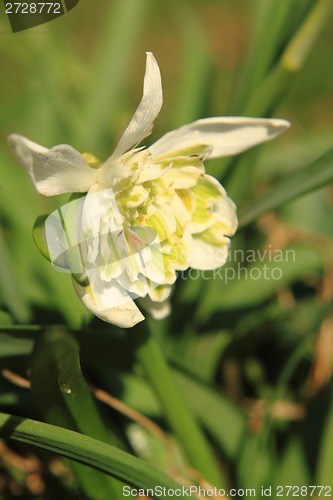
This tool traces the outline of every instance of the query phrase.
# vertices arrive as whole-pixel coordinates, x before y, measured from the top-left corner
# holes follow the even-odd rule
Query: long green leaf
[[[308,15],[289,42],[280,59],[276,66],[261,83],[253,94],[244,111],[245,115],[258,115],[262,116],[270,112],[279,102],[281,98],[287,91],[294,77],[304,64],[311,50],[323,28],[330,16],[333,6],[331,0],[320,0],[315,2],[311,10]]]
[[[293,0],[258,0],[252,3],[255,9],[252,25],[252,43],[240,76],[240,85],[235,98],[235,102],[231,110],[231,114],[237,114],[242,113],[246,102],[252,95],[257,85],[267,73],[276,61],[278,52],[284,40],[286,26],[289,20],[293,5]]]
[[[110,434],[106,429],[98,413],[81,371],[79,356],[79,345],[75,338],[65,329],[52,327],[48,329],[39,336],[33,354],[31,372],[31,390],[33,398],[41,415],[47,422],[77,431],[105,442],[110,442]],[[119,484],[112,481],[96,472],[74,464],[74,471],[85,494],[90,498],[104,498],[112,492],[114,498],[121,498]]]
[[[333,148],[309,165],[293,172],[288,176],[284,178],[278,183],[266,194],[257,201],[250,204],[249,208],[245,208],[241,210],[239,215],[240,221],[240,226],[245,226],[267,212],[273,210],[286,203],[333,182]]]
[[[212,73],[212,62],[209,53],[207,41],[204,35],[202,27],[192,8],[186,3],[175,0],[174,7],[179,25],[184,41],[184,53],[181,79],[178,88],[178,97],[175,105],[172,111],[172,122],[173,128],[190,122],[206,114],[207,101],[210,93],[209,85]]]
[[[196,310],[196,320],[200,325],[209,318],[214,312],[239,309],[257,306],[264,303],[279,290],[298,280],[304,279],[312,271],[320,271],[323,265],[320,254],[313,248],[300,245],[293,245],[280,254],[279,260],[275,261],[274,256],[263,259],[256,257],[256,261],[251,264],[247,263],[245,252],[233,266],[227,265],[206,287],[206,293]]]
[[[37,338],[32,358],[31,373],[31,389],[32,395],[41,414],[47,421],[56,425],[75,426],[72,429],[110,443],[110,434],[105,428],[98,413],[89,390],[82,374],[79,357],[79,345],[76,339],[65,329],[61,327],[50,327]]]
[[[0,412],[0,436],[33,445],[71,459],[105,473],[137,488],[152,489],[158,485],[163,488],[174,490],[181,487],[175,481],[159,470],[143,461],[107,444],[79,433],[37,421],[6,414]],[[158,498],[157,494],[152,494],[152,498]],[[178,498],[185,498],[181,494]]]
[[[333,405],[332,403],[327,415],[322,436],[317,467],[316,474],[316,484],[321,485],[332,485],[333,455],[333,449],[332,445],[333,439]]]
[[[2,333],[0,328],[0,358],[10,357],[15,356],[21,356],[30,355],[33,347],[33,339],[25,336],[25,335],[21,336],[20,334],[14,336],[6,333]]]
[[[91,67],[91,81],[90,88],[83,103],[83,115],[77,135],[80,144],[87,150],[100,152],[104,143],[104,139],[110,127],[115,127],[119,116],[118,112],[119,95],[122,89],[127,72],[130,67],[130,60],[132,56],[141,30],[144,24],[146,17],[147,0],[118,0],[114,2],[109,2],[105,7],[106,11],[105,22],[97,48],[97,56]],[[139,79],[140,89],[143,81]]]
[[[290,39],[278,62],[264,78],[249,97],[247,104],[241,113],[246,116],[271,116],[289,90],[292,83],[304,64],[311,50],[329,17],[333,6],[332,0],[320,0],[315,3],[307,16]],[[227,186],[229,194],[239,200],[247,198],[252,189],[253,183],[253,162],[256,158],[257,150],[236,158],[226,159],[224,163],[224,171],[228,173],[228,182]],[[246,182],[243,181],[246,174]]]
[[[201,428],[176,384],[170,368],[164,356],[160,346],[154,335],[150,332],[139,325],[137,325],[128,336],[129,347],[132,348],[137,360],[142,367],[163,409],[163,413],[167,422],[174,434],[181,444],[192,466],[212,484],[220,487],[224,484],[221,478],[222,473],[214,453]]]
[[[281,459],[279,462],[276,477],[276,485],[306,485],[310,484],[310,479],[305,457],[303,443],[300,437],[297,436],[290,439],[288,443]],[[317,482],[317,484],[326,484]]]
[[[227,459],[235,461],[241,445],[246,428],[246,419],[241,410],[225,395],[209,385],[181,369],[174,367],[173,374],[191,410],[196,416],[208,434]],[[162,410],[154,392],[146,380],[136,375],[122,372],[118,378],[114,376],[108,386],[108,390],[130,407],[154,419],[162,419]]]
[[[189,404],[200,420],[207,431],[215,440],[228,458],[234,460],[239,451],[245,428],[245,417],[237,407],[227,397],[222,394],[218,394],[216,390],[208,385],[200,382],[194,378],[178,370],[175,372],[176,378]]]
[[[0,225],[0,288],[4,302],[16,320],[23,323],[28,321],[30,318],[30,313],[25,299],[22,294],[19,277],[16,275],[14,263],[13,264],[9,249],[7,245]]]

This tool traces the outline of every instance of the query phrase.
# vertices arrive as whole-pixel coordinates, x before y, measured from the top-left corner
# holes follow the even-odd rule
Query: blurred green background
[[[153,51],[161,69],[165,103],[147,145],[168,131],[200,117],[226,115],[279,117],[290,120],[291,128],[271,143],[234,158],[207,162],[207,171],[218,177],[238,206],[243,225],[232,241],[232,249],[254,250],[263,255],[266,249],[293,250],[296,258],[241,264],[263,270],[264,265],[281,268],[281,279],[252,279],[244,274],[228,283],[211,272],[211,280],[183,273],[174,292],[172,316],[162,322],[146,319],[166,351],[180,384],[215,448],[228,484],[249,488],[272,484],[333,485],[333,422],[332,389],[333,338],[333,276],[332,159],[325,160],[316,175],[325,172],[325,179],[317,181],[310,171],[310,190],[328,184],[324,188],[283,204],[282,194],[269,213],[256,209],[262,196],[271,201],[285,181],[292,190],[306,181],[296,175],[332,147],[333,127],[332,121],[333,97],[332,35],[328,2],[303,0],[117,0],[81,1],[70,13],[48,24],[12,35],[2,4],[0,10],[0,242],[1,408],[10,413],[40,419],[26,388],[20,388],[3,374],[10,370],[27,378],[31,364],[30,353],[40,325],[64,324],[77,332],[82,326],[86,331],[76,334],[82,350],[82,362],[86,377],[164,427],[165,423],[154,398],[139,371],[134,370],[126,339],[114,328],[108,337],[105,324],[91,318],[75,295],[69,276],[55,272],[37,251],[32,239],[32,227],[37,216],[51,211],[67,198],[47,199],[37,194],[24,170],[17,164],[6,143],[6,136],[15,131],[46,147],[64,143],[106,159],[129,121],[141,97],[146,50]],[[0,491],[6,497],[57,498],[50,493],[63,486],[70,498],[74,488],[64,472],[56,474],[51,467],[38,476],[38,487],[33,488],[29,470],[20,469],[8,450],[22,458],[27,452],[21,444],[7,449],[0,475]],[[165,468],[168,452],[139,427],[113,411],[106,416],[125,434],[122,438],[132,452]],[[322,4],[323,19],[318,21],[318,33],[304,32],[300,45],[301,63],[290,71],[283,58],[314,9]],[[35,460],[42,460],[43,455],[33,451]]]

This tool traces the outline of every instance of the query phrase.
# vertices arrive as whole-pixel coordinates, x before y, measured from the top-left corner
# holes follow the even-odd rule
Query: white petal
[[[172,168],[165,173],[163,179],[165,183],[173,187],[173,189],[187,189],[195,186],[199,178],[203,177],[204,173],[199,168],[192,166],[186,166],[179,168]]]
[[[116,148],[111,158],[119,156],[127,151],[131,148],[139,143],[152,132],[154,121],[158,115],[162,105],[162,90],[160,70],[156,61],[152,53],[147,51],[146,68],[144,80],[143,96],[139,105],[131,121],[120,139]]]
[[[185,225],[189,223],[191,220],[191,214],[177,193],[176,193],[170,203],[170,206],[174,214],[174,216],[179,225],[181,229],[185,227]]]
[[[189,252],[189,266],[196,269],[203,270],[210,270],[215,269],[222,266],[226,263],[228,257],[228,253],[230,242],[229,238],[223,238],[224,244],[218,246],[209,244],[198,236],[193,238],[191,242],[188,246]]]
[[[236,207],[232,200],[227,196],[225,191],[217,179],[209,175],[205,175],[197,184],[193,189],[197,206],[193,213],[192,219],[188,227],[192,233],[199,233],[209,228],[218,220],[223,226],[223,234],[229,236],[233,235],[237,228],[237,222]]]
[[[172,290],[173,292],[173,287],[170,285],[166,284],[164,285],[160,285],[154,288],[150,288],[149,292],[149,296],[152,301],[157,302],[163,302],[170,297]]]
[[[142,275],[152,282],[151,286],[155,283],[159,284],[165,282],[166,276],[163,256],[161,247],[158,241],[156,241],[148,248],[151,252],[151,257],[147,263],[142,267],[141,271]]]
[[[148,296],[138,300],[139,304],[150,313],[153,318],[159,320],[163,319],[169,315],[171,311],[171,307],[170,302],[166,300],[162,302],[155,302],[151,300]]]
[[[146,220],[146,224],[154,229],[157,233],[160,243],[167,238],[175,232],[177,228],[176,221],[175,217],[171,208],[169,205],[165,205],[162,207],[157,207],[151,204],[148,208]]]
[[[98,191],[95,192],[95,185],[84,198],[82,213],[82,231],[83,235],[81,239],[86,240],[88,252],[88,262],[92,263],[96,261],[98,254],[100,240],[100,236],[110,234],[111,239],[114,234],[121,232],[123,227],[122,223],[123,219],[118,209],[113,190],[111,188]],[[100,264],[105,264],[105,262],[100,262]]]
[[[98,269],[87,269],[87,275],[89,279],[90,287],[90,294],[93,296],[97,311],[98,310],[103,310],[120,306],[124,305],[132,300],[126,290],[118,284],[116,280],[111,280],[110,282],[106,282],[101,279],[100,274]]]
[[[91,292],[90,287],[81,287],[74,279],[73,281],[74,287],[80,299],[87,309],[102,320],[120,327],[123,328],[129,328],[142,321],[145,319],[136,305],[131,299],[125,303],[105,309],[100,309],[96,304],[94,295]]]
[[[201,119],[170,132],[169,132],[148,148],[156,160],[160,155],[164,155],[180,149],[194,146],[197,144],[205,144],[213,148],[210,158],[220,157],[237,154],[251,147],[271,139],[289,127],[289,122],[279,119],[252,118],[234,117],[215,117],[209,118]]]
[[[136,181],[137,185],[142,183],[151,181],[159,178],[170,169],[172,165],[170,163],[169,165],[161,163],[162,164],[155,164],[150,161],[140,167],[140,169],[138,172],[138,177]]]
[[[87,192],[96,179],[97,171],[89,167],[81,154],[69,145],[58,145],[51,149],[45,148],[33,142],[18,134],[13,134],[8,137],[9,143],[17,157],[29,174],[38,192],[47,196],[51,196],[64,193],[77,192]]]
[[[133,299],[146,296],[149,290],[150,283],[145,277],[140,275],[136,280],[131,280],[127,273],[123,272],[117,279],[117,281],[122,287],[128,291]]]

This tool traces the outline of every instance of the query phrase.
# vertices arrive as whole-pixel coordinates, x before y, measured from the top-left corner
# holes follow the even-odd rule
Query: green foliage
[[[138,488],[154,488],[156,484],[169,489],[180,488],[177,483],[161,472],[145,462],[103,442],[59,427],[28,419],[24,419],[1,413],[0,416],[1,436],[6,437],[40,447],[89,466],[112,476]]]
[[[36,342],[31,363],[31,394],[41,416],[45,421],[62,427],[80,432],[85,435],[109,443],[111,438],[98,413],[81,371],[79,356],[79,346],[76,340],[65,330],[58,327],[48,329],[40,335]],[[104,498],[110,494],[115,498],[121,498],[120,490],[118,484],[114,484],[102,475],[90,470],[76,463],[71,463],[82,489],[89,498]]]
[[[150,0],[100,0],[99,7],[82,1],[69,14],[45,26],[14,35],[9,32],[4,13],[0,20],[0,60],[5,70],[0,82],[1,115],[0,120],[0,410],[0,433],[6,444],[0,496],[24,498],[120,498],[122,483],[148,489],[156,485],[175,488],[181,483],[204,484],[192,467],[223,488],[257,488],[282,485],[332,485],[333,456],[332,341],[332,184],[331,61],[331,0],[255,0],[248,2],[225,0],[154,2]],[[200,273],[182,272],[172,298],[172,316],[160,322],[148,318],[144,324],[157,343],[140,352],[140,331],[122,332],[91,317],[76,296],[68,273],[56,272],[35,246],[47,257],[41,214],[53,212],[68,197],[46,198],[35,193],[28,175],[18,166],[5,141],[6,134],[17,131],[46,146],[67,143],[106,159],[128,122],[140,98],[145,50],[153,51],[161,67],[165,102],[149,143],[167,131],[200,117],[226,114],[281,117],[291,120],[291,128],[277,140],[236,157],[206,163],[207,171],[219,178],[239,208],[240,229],[232,241],[230,260],[222,270]],[[29,469],[19,471],[13,453],[21,459],[33,456],[39,465],[38,473],[43,492],[32,490]],[[90,382],[116,398],[109,409],[98,404],[88,388]],[[164,363],[163,352],[171,369]]]

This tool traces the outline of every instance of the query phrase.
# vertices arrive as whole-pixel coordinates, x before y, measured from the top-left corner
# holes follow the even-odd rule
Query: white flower
[[[9,136],[10,145],[30,176],[38,192],[47,196],[69,193],[87,193],[75,207],[72,232],[75,242],[86,241],[85,272],[88,278],[87,284],[73,280],[76,291],[86,307],[103,320],[124,327],[130,327],[145,319],[132,299],[139,297],[145,307],[156,317],[162,317],[169,311],[168,299],[178,271],[193,267],[199,269],[213,269],[223,265],[227,260],[229,240],[237,228],[236,208],[218,181],[205,173],[203,159],[237,154],[253,146],[271,139],[290,126],[285,120],[256,118],[220,117],[201,119],[168,133],[148,148],[137,147],[152,131],[154,121],[162,107],[162,88],[159,68],[152,53],[147,53],[143,97],[134,115],[111,156],[102,164],[91,154],[81,154],[68,145],[60,145],[47,149],[17,134]],[[66,212],[68,221],[73,210],[69,207]],[[153,228],[150,233],[144,232],[144,228]]]

